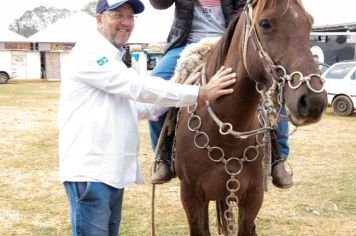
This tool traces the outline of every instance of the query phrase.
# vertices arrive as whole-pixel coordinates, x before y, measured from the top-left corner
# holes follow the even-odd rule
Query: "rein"
[[[273,129],[270,125],[262,121],[266,121],[261,113],[259,113],[259,117],[260,125],[263,127],[258,129],[244,132],[234,131],[231,123],[226,123],[222,121],[221,121],[212,108],[209,101],[205,101],[205,104],[209,113],[211,117],[215,122],[219,128],[219,130],[220,134],[225,135],[229,134],[235,137],[236,138],[245,139],[249,137],[254,136],[261,134],[262,134]],[[207,82],[206,77],[206,65],[204,62],[202,69],[202,85],[206,85]],[[266,106],[272,105],[271,100],[267,101],[269,102],[264,102]],[[274,109],[270,109],[268,110],[272,110]],[[193,117],[196,118],[198,117]]]

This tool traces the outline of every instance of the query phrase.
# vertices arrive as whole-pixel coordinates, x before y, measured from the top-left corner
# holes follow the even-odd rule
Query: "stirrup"
[[[293,170],[291,165],[287,160],[281,159],[277,159],[279,160],[274,161],[271,166],[272,168],[279,164],[281,162],[283,162],[287,164],[289,168],[291,177],[293,177]]]

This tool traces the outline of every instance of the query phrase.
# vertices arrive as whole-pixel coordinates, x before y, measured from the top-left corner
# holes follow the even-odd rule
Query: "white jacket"
[[[138,118],[156,119],[167,108],[146,103],[159,104],[165,106],[187,106],[195,103],[199,88],[195,86],[175,84],[158,78],[137,74],[133,69],[128,69],[122,61],[123,49],[118,50],[97,31],[92,34],[87,36],[85,41],[79,41],[71,52],[69,62],[66,68],[67,73],[61,84],[61,92],[58,121],[59,125],[59,169],[60,181],[97,181],[105,183],[116,188],[122,188],[130,186],[135,183],[143,183],[138,158],[139,141]]]

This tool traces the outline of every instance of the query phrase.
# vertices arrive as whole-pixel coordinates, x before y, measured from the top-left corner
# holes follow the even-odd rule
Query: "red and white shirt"
[[[222,35],[226,28],[225,23],[225,18],[223,14],[220,0],[195,0],[194,4],[194,8],[192,25],[187,41],[195,43],[206,37],[217,37]]]

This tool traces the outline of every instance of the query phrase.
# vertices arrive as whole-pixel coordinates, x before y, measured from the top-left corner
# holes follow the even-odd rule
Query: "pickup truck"
[[[17,76],[17,70],[14,68],[2,67],[0,64],[0,84],[5,84],[9,81],[8,80],[13,78]]]

